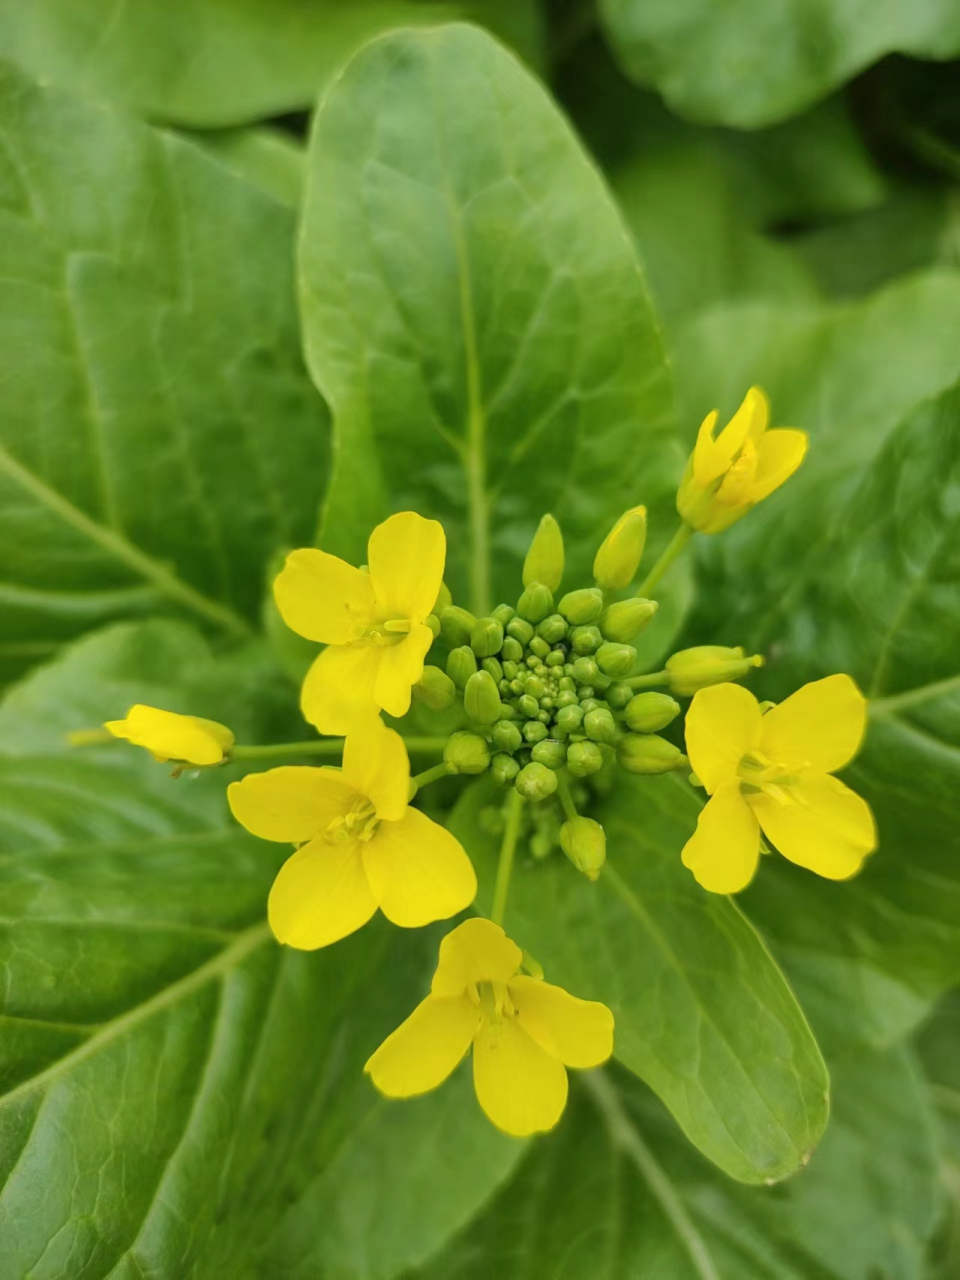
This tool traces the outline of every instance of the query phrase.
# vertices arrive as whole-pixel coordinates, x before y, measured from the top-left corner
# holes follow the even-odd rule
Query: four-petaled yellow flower
[[[806,432],[790,428],[768,429],[769,403],[761,388],[751,387],[739,409],[717,438],[712,437],[718,418],[717,410],[708,414],[701,425],[694,450],[688,461],[677,495],[677,509],[685,523],[699,532],[713,534],[725,530],[786,481],[803,461],[808,444]]]
[[[213,765],[221,763],[234,742],[234,734],[222,724],[193,716],[175,713],[140,704],[130,707],[125,719],[106,722],[104,727],[116,737],[145,748],[161,763],[169,761],[199,765]]]
[[[402,716],[409,710],[412,686],[418,682],[434,635],[424,620],[430,615],[442,585],[446,545],[442,525],[410,511],[392,516],[373,530],[368,543],[368,569],[359,569],[317,548],[292,551],[273,587],[277,606],[288,626],[301,635],[327,645],[309,671],[302,688],[301,705],[305,717],[323,734],[347,734],[358,721],[375,716],[381,708],[393,716]]]
[[[849,675],[834,675],[802,687],[782,703],[763,713],[755,697],[743,687],[726,682],[697,692],[686,716],[686,744],[691,766],[711,797],[699,815],[697,830],[685,846],[681,858],[704,889],[719,893],[735,893],[748,886],[759,860],[760,829],[785,858],[824,877],[839,880],[853,876],[877,843],[873,816],[867,802],[831,775],[850,761],[859,748],[866,724],[866,701]]]
[[[496,924],[484,919],[469,919],[441,941],[439,960],[429,994],[400,1027],[385,1040],[364,1066],[379,1091],[391,1097],[408,1097],[428,1092],[443,1083],[473,1045],[473,1080],[480,1105],[497,1128],[518,1137],[553,1128],[564,1110],[568,1088],[566,1067],[589,1068],[605,1062],[613,1050],[613,1015],[604,1004],[574,998],[561,988],[519,973],[523,953]]]
[[[269,895],[267,918],[279,942],[305,950],[326,946],[362,927],[379,907],[391,922],[410,929],[452,916],[471,904],[478,888],[473,866],[459,842],[444,828],[408,804],[410,775],[404,741],[376,717],[358,726],[345,740],[342,770],[325,767],[286,766],[247,776],[227,789],[232,813],[247,830],[264,839],[301,845],[280,870]]]

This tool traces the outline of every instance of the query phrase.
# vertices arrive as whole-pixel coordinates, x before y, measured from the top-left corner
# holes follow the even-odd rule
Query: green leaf
[[[575,1093],[558,1135],[532,1149],[514,1178],[475,1222],[418,1276],[416,1280],[480,1280],[495,1274],[505,1280],[558,1280],[570,1276],[600,1276],[621,1280],[650,1276],[662,1280],[865,1280],[873,1275],[919,1280],[922,1245],[934,1225],[937,1195],[932,1119],[921,1079],[909,1055],[902,1051],[861,1056],[836,1071],[832,1125],[809,1166],[783,1187],[753,1188],[732,1184],[695,1154],[650,1093],[622,1073],[592,1073]]]
[[[305,152],[297,140],[275,128],[258,126],[194,132],[186,135],[195,144],[206,150],[228,168],[275,199],[295,209],[299,207],[304,182]]]
[[[928,1266],[924,1280],[950,1280],[960,1270],[960,997],[955,990],[943,1000],[932,1018],[917,1037],[917,1048],[928,1080],[931,1097],[936,1106],[939,1123],[939,1148],[941,1181],[946,1195],[945,1213],[928,1253]]]
[[[456,25],[427,32],[401,32],[371,43],[355,58],[321,103],[313,132],[300,252],[302,310],[309,366],[334,411],[338,457],[322,530],[325,547],[361,562],[370,526],[392,509],[410,507],[443,520],[449,537],[448,580],[458,599],[480,612],[518,592],[522,559],[542,513],[550,509],[565,530],[568,583],[589,580],[592,556],[615,517],[640,500],[666,517],[679,463],[673,436],[669,380],[653,313],[629,240],[601,180],[545,91],[509,54],[478,30]]]
[[[583,998],[602,1000],[614,1011],[616,1055],[661,1096],[690,1140],[731,1176],[746,1182],[777,1181],[807,1161],[827,1121],[827,1075],[820,1053],[798,1005],[760,938],[731,900],[703,892],[680,862],[680,850],[694,827],[699,806],[692,790],[672,777],[645,781],[620,779],[611,797],[596,815],[608,832],[608,862],[596,885],[587,882],[559,853],[540,864],[522,855],[514,872],[504,928],[543,965],[547,978]],[[464,794],[449,824],[473,856],[481,881],[478,910],[485,911],[497,861],[497,840],[484,835],[483,808],[496,801],[498,792],[480,783]]]
[[[750,129],[783,120],[820,99],[874,61],[894,51],[932,59],[948,59],[960,53],[960,13],[936,0],[921,0],[906,6],[898,0],[880,0],[871,7],[867,21],[856,0],[832,0],[827,6],[808,0],[771,0],[760,9],[746,0],[718,5],[709,0],[599,0],[603,26],[624,71],[640,83],[654,85],[678,114],[702,121]]]
[[[327,464],[326,413],[302,366],[289,260],[294,215],[183,141],[34,85],[0,67],[0,372],[5,394],[0,431],[0,539],[5,547],[0,592],[5,621],[0,657],[8,672],[53,649],[58,642],[114,617],[174,606],[235,637],[246,634],[257,615],[267,561],[275,548],[311,539]]]
[[[285,1257],[291,1275],[344,1274],[384,1279],[426,1258],[469,1219],[511,1169],[523,1149],[488,1124],[463,1080],[407,1109],[380,1100],[360,1069],[367,1056],[423,996],[435,958],[436,936],[375,923],[338,945],[310,955],[281,948],[272,941],[263,913],[271,879],[289,850],[252,839],[228,817],[223,788],[237,767],[174,780],[143,751],[120,744],[66,753],[61,734],[116,713],[118,699],[143,698],[223,716],[236,701],[238,682],[248,703],[273,715],[256,659],[232,662],[227,680],[199,637],[177,623],[121,626],[89,638],[16,690],[0,708],[0,961],[5,975],[0,1020],[0,1234],[6,1271],[41,1278],[276,1274],[276,1258]],[[418,1207],[402,1215],[400,1196],[371,1194],[369,1168]],[[185,671],[208,691],[202,709],[178,678]],[[305,1221],[312,1225],[309,1257],[301,1269],[295,1258]],[[420,1158],[411,1162],[412,1131]]]
[[[432,0],[253,0],[205,0],[200,11],[191,0],[130,0],[118,7],[112,0],[39,0],[26,6],[14,0],[0,0],[0,45],[6,55],[39,77],[100,101],[114,102],[153,118],[201,128],[240,124],[309,107],[346,59],[364,41],[391,27],[434,23],[454,16],[474,17],[511,41],[536,63],[541,37],[539,11],[533,0],[478,0],[474,3],[436,3]]]

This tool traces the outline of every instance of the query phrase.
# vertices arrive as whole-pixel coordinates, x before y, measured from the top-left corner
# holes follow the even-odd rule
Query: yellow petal
[[[756,444],[766,430],[769,420],[769,403],[765,394],[758,386],[749,388],[739,408],[716,440],[716,448],[731,462],[747,440]]]
[[[876,846],[876,828],[871,810],[864,800],[833,776],[817,773],[806,773],[787,789],[790,802],[782,803],[764,792],[750,797],[750,804],[768,838],[785,858],[826,878],[840,880],[848,878],[858,871],[864,859]]]
[[[345,781],[374,804],[378,818],[396,822],[403,818],[408,805],[410,773],[409,760],[402,737],[394,731],[385,727],[378,716],[359,724],[348,732],[344,746],[342,775]]]
[[[699,814],[696,832],[687,842],[682,852],[682,861],[703,888],[713,893],[730,894],[739,892],[749,884],[755,872],[759,858],[760,836],[757,819],[741,795],[739,783],[735,781],[722,784]]]
[[[188,715],[182,715],[140,704],[130,708],[125,719],[106,722],[105,727],[115,736],[147,749],[160,759],[179,761],[200,765],[210,765],[222,762],[224,751],[233,746],[234,736],[231,731],[219,723]]]
[[[279,941],[298,949],[313,950],[330,944],[352,933],[368,921],[377,909],[377,903],[368,885],[357,841],[335,842],[312,841],[293,854],[279,871],[268,898],[268,917],[271,929]]]
[[[340,735],[349,733],[353,728],[378,716],[379,707],[373,695],[382,649],[373,643],[361,642],[350,645],[329,647],[320,654],[309,669],[301,691],[301,707],[304,717],[323,734]]]
[[[721,683],[699,690],[695,695],[687,712],[685,723],[685,742],[692,768],[710,795],[723,784],[735,778],[740,759],[755,744],[761,724],[761,713],[756,697],[741,686],[730,683]]]
[[[807,767],[826,773],[833,772],[848,763],[858,750],[866,727],[867,704],[855,682],[846,674],[836,674],[806,685],[763,716],[759,739],[761,751],[772,761],[792,769]]]
[[[360,637],[370,617],[374,602],[374,587],[368,574],[321,550],[309,548],[294,551],[287,558],[284,568],[274,582],[274,598],[283,619],[292,630],[307,638],[327,644],[345,644]]]
[[[552,1129],[561,1117],[566,1101],[568,1088],[566,1071],[561,1061],[544,1050],[522,1029],[517,1018],[505,1017],[498,1023],[485,1022],[474,1044],[474,1083],[478,1100],[490,1120],[504,1132],[519,1137]]]
[[[752,503],[761,501],[782,484],[795,472],[802,462],[807,451],[808,439],[806,432],[789,428],[777,428],[764,434],[757,444],[757,465],[751,493]]]
[[[384,646],[378,650],[380,657],[374,688],[374,699],[378,706],[394,717],[404,716],[410,708],[412,687],[423,675],[424,659],[433,641],[433,633],[429,627],[421,623],[413,626],[399,643]]]
[[[379,1091],[390,1097],[410,1097],[433,1090],[447,1078],[466,1054],[478,1028],[478,1008],[465,996],[440,998],[430,994],[380,1046],[368,1060],[364,1068]]]
[[[428,616],[439,593],[443,577],[446,547],[444,530],[438,521],[428,520],[413,512],[402,512],[392,516],[373,530],[368,543],[368,563],[376,597],[378,613],[386,619],[409,619],[418,623]]]
[[[380,823],[374,836],[363,846],[363,860],[370,887],[384,914],[395,924],[409,928],[420,927],[434,921],[448,918],[469,906],[476,896],[477,882],[472,863],[460,844],[451,833],[418,810],[409,807],[401,821]]]
[[[481,981],[507,981],[519,970],[522,959],[521,949],[507,937],[501,927],[488,920],[477,918],[467,920],[445,936],[440,945],[439,962],[431,986],[432,994],[440,996],[460,995],[470,983]]]
[[[718,453],[713,436],[713,432],[718,419],[718,413],[715,409],[705,417],[699,429],[692,457],[692,482],[698,488],[704,488],[722,475],[728,464],[724,456]]]
[[[614,1021],[612,1012],[602,1003],[576,998],[557,986],[527,976],[516,976],[510,980],[508,987],[521,1026],[541,1047],[569,1067],[588,1068],[604,1063],[612,1055]]]
[[[297,843],[317,838],[337,819],[348,811],[358,796],[339,771],[307,766],[283,766],[259,773],[252,773],[228,786],[227,797],[233,816],[251,833],[267,840]]]

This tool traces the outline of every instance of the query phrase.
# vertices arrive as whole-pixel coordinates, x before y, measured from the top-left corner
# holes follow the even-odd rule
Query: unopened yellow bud
[[[698,646],[676,653],[669,658],[665,665],[671,692],[690,697],[700,689],[716,684],[740,679],[752,669],[763,665],[764,658],[760,655],[745,656],[742,647]]]
[[[564,852],[576,868],[593,881],[597,879],[604,864],[606,856],[605,832],[602,826],[594,820],[583,816],[576,816],[563,823],[560,829],[560,842]]]
[[[626,511],[618,520],[599,548],[593,564],[594,577],[599,587],[605,590],[621,590],[626,588],[635,576],[641,560],[645,544],[647,525],[646,508],[641,505]]]
[[[221,763],[234,743],[234,735],[228,728],[216,722],[138,704],[130,708],[125,719],[105,723],[104,727],[113,735],[149,750],[160,763],[170,761],[199,765],[213,765]]]
[[[564,548],[562,535],[559,525],[552,515],[546,513],[541,520],[524,562],[522,580],[525,587],[537,582],[544,584],[552,592],[556,591],[562,579],[564,567]]]

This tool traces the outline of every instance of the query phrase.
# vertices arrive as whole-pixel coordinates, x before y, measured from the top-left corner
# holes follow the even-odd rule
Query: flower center
[[[328,826],[322,838],[326,843],[341,843],[354,840],[367,841],[375,834],[378,824],[374,805],[365,797],[358,797],[351,809],[333,820]]]
[[[484,1021],[493,1026],[499,1026],[504,1019],[514,1017],[516,1012],[506,983],[501,981],[481,981],[475,984],[481,1015]]]
[[[794,802],[789,789],[795,778],[795,774],[787,766],[773,762],[757,749],[745,754],[740,760],[737,771],[738,775],[741,780],[741,790],[746,794],[765,793],[782,805]]]
[[[412,627],[412,620],[408,618],[399,618],[374,621],[365,627],[364,634],[365,638],[380,646],[394,645],[401,642],[409,633]]]

